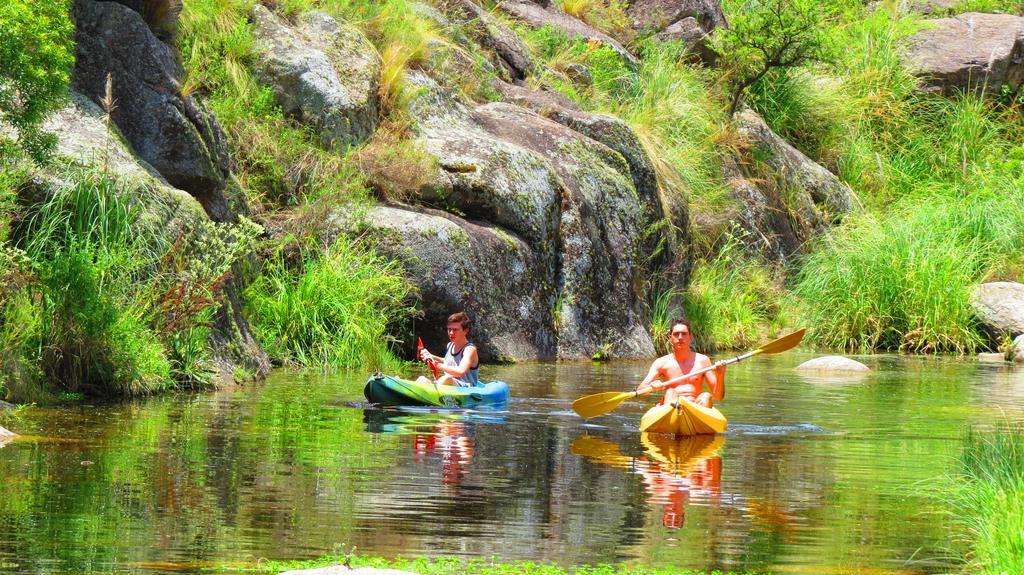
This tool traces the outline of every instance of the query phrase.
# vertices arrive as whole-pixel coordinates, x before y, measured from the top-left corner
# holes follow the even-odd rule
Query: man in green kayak
[[[653,390],[665,389],[665,395],[659,405],[669,404],[682,397],[705,407],[712,407],[714,401],[722,401],[725,393],[725,364],[721,362],[713,364],[707,356],[691,350],[692,334],[689,322],[682,318],[673,322],[669,333],[674,352],[655,359],[649,372],[642,382],[637,386],[637,390],[643,390],[649,387]],[[685,375],[714,365],[715,369],[691,378],[684,378]],[[702,392],[703,382],[706,382],[710,392]]]
[[[444,357],[433,355],[426,348],[420,349],[420,359],[434,365],[443,373],[435,382],[440,385],[457,385],[465,387],[479,385],[478,371],[479,367],[479,360],[477,350],[474,344],[468,340],[470,332],[470,318],[465,312],[458,312],[449,316],[447,320],[447,331],[450,341],[447,345]]]

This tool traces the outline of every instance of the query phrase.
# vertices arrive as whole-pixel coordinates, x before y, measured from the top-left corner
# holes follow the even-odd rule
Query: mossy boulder
[[[351,210],[340,210],[330,219],[333,232],[361,236],[370,242],[378,253],[399,261],[417,290],[417,297],[425,318],[416,332],[435,353],[442,351],[447,340],[443,331],[444,319],[455,311],[464,310],[474,319],[472,337],[485,363],[504,356],[527,360],[555,356],[557,339],[550,311],[555,303],[555,286],[549,281],[543,261],[526,242],[514,232],[488,223],[471,221],[442,211],[426,208],[377,206],[355,216]],[[408,354],[414,353],[415,338],[404,337]]]
[[[1024,333],[1024,284],[1013,282],[991,282],[982,284],[976,287],[971,294],[970,303],[973,312],[977,319],[982,330],[989,336],[992,343],[997,344],[1007,338],[1015,338]]]
[[[566,358],[590,357],[600,349],[619,357],[649,356],[654,351],[646,326],[643,299],[644,233],[666,216],[660,203],[648,197],[654,186],[651,174],[635,176],[624,154],[604,143],[525,108],[500,102],[473,106],[456,101],[424,74],[410,73],[409,80],[420,89],[410,108],[413,133],[423,149],[437,158],[440,169],[435,182],[418,198],[425,204],[459,214],[473,222],[491,224],[522,240],[532,255],[539,283],[554,296],[543,312],[543,324],[555,327],[554,355]],[[629,154],[628,138],[610,127],[615,123],[606,119],[589,128]],[[501,284],[475,284],[474,288],[515,301],[527,296]],[[445,301],[446,311],[462,307],[460,299]],[[635,181],[642,181],[643,195],[638,192]],[[517,354],[499,350],[502,355],[513,356]]]
[[[710,46],[710,38],[716,29],[727,26],[727,21],[718,0],[632,0],[625,11],[634,30],[640,33],[656,32],[655,38],[660,41],[682,41],[697,58],[709,64],[715,63],[716,55]]]
[[[72,16],[76,26],[76,60],[73,76],[73,88],[98,104],[105,97],[108,73],[115,105],[110,116],[135,154],[146,162],[174,187],[186,191],[199,201],[212,219],[219,221],[232,221],[235,215],[223,191],[229,176],[228,154],[223,132],[214,118],[195,97],[183,93],[181,80],[184,74],[176,49],[160,40],[150,29],[140,13],[122,4],[89,0],[74,0]]]
[[[377,126],[379,105],[377,93],[381,62],[376,49],[359,30],[347,23],[316,11],[303,12],[292,26],[259,3],[250,12],[254,32],[256,57],[254,69],[258,77],[273,89],[276,98],[284,113],[311,127],[320,135],[326,145],[344,148],[364,141],[370,137]]]
[[[818,164],[773,132],[764,120],[752,110],[745,108],[735,116],[738,135],[745,141],[745,153],[738,165],[751,181],[760,181],[759,187],[763,192],[760,198],[755,195],[745,196],[734,187],[734,196],[744,202],[750,202],[746,208],[755,214],[749,221],[754,229],[747,230],[756,235],[768,232],[777,237],[777,242],[769,237],[769,244],[790,251],[790,231],[796,236],[796,244],[806,241],[813,233],[839,221],[856,207],[857,199],[852,189],[824,167]],[[782,209],[787,215],[788,225],[773,215],[767,218],[756,215],[776,213]],[[724,175],[729,179],[735,180],[735,174],[729,173],[728,166]]]
[[[492,54],[492,64],[505,70],[511,80],[523,80],[533,72],[536,67],[529,50],[516,33],[498,19],[483,9],[471,0],[441,0],[437,3],[451,19],[453,23],[461,25],[467,29],[472,39]]]

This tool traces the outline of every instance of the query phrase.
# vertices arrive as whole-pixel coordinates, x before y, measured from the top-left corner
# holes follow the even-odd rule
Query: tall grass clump
[[[715,254],[697,262],[683,301],[685,313],[692,323],[696,347],[707,352],[719,350],[744,348],[760,341],[767,332],[773,331],[782,318],[780,281],[776,274],[765,264],[744,253],[740,240],[735,236],[729,236]]]
[[[300,268],[292,269],[281,254],[266,261],[261,273],[245,292],[251,319],[264,347],[277,363],[293,362],[306,366],[324,368],[356,367],[369,368],[391,366],[395,360],[389,349],[388,326],[408,315],[407,297],[412,289],[399,273],[397,266],[342,240],[325,251],[312,248],[304,250]]]
[[[957,474],[949,479],[948,485],[938,495],[952,503],[955,522],[965,528],[971,551],[969,557],[972,572],[988,575],[997,575],[1024,572],[1024,428],[1018,423],[1005,425],[994,431],[985,432],[973,429],[967,431]]]
[[[163,346],[145,324],[146,306],[136,297],[138,288],[163,247],[157,236],[144,234],[138,223],[140,206],[128,202],[111,181],[99,175],[84,174],[74,184],[59,190],[27,219],[23,232],[25,252],[38,271],[38,290],[40,326],[37,338],[38,359],[45,375],[66,390],[104,396],[126,396],[150,393],[170,386],[170,365]]]
[[[808,257],[796,279],[795,292],[808,324],[814,326],[812,337],[823,345],[851,349],[899,349],[921,352],[953,351],[963,353],[976,349],[983,342],[973,324],[969,303],[969,292],[997,265],[1020,250],[1024,243],[1021,231],[1024,221],[1024,190],[1010,188],[994,190],[983,188],[955,197],[937,197],[903,206],[882,217],[870,213],[853,219],[824,239]]]

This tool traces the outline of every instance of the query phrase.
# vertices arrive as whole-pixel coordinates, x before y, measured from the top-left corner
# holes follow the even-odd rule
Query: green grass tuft
[[[280,255],[265,262],[262,272],[245,292],[251,319],[264,347],[275,361],[282,363],[292,361],[305,366],[324,368],[357,367],[368,369],[396,366],[395,357],[389,352],[387,333],[388,324],[411,313],[406,301],[411,288],[399,273],[398,267],[341,240],[325,252],[306,250],[300,269],[291,269]]]

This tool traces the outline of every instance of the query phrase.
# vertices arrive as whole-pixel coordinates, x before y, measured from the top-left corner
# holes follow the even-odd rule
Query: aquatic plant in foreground
[[[562,567],[554,564],[525,561],[504,562],[493,559],[467,559],[454,557],[414,558],[410,559],[398,558],[391,560],[375,557],[348,555],[331,555],[307,561],[262,561],[253,567],[239,569],[243,571],[266,573],[277,573],[294,569],[310,569],[343,564],[356,568],[365,567],[404,570],[424,575],[650,575],[753,575],[718,571],[703,571],[678,568],[659,568],[616,564],[581,565],[569,567]]]
[[[973,429],[967,432],[959,465],[959,474],[949,478],[947,487],[939,492],[939,497],[947,498],[952,502],[955,521],[965,528],[971,544],[969,558],[975,573],[988,574],[1024,573],[1024,425],[1017,423],[1007,425],[993,432],[983,432]]]

